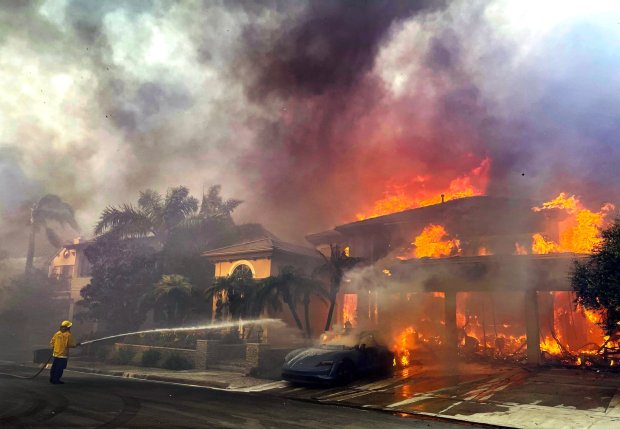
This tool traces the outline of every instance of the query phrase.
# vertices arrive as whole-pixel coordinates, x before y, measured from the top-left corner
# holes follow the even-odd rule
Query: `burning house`
[[[597,243],[597,234],[610,207],[606,206],[598,213],[584,209],[576,198],[561,194],[557,199],[539,206],[528,200],[483,196],[455,199],[438,203],[340,225],[331,230],[309,235],[306,239],[323,252],[335,243],[353,256],[364,258],[373,268],[350,274],[339,298],[338,323],[387,325],[393,333],[394,348],[401,353],[402,363],[406,365],[410,348],[421,342],[439,344],[453,352],[484,351],[491,355],[513,356],[520,353],[530,363],[538,364],[544,356],[581,363],[580,355],[592,353],[606,340],[596,322],[597,316],[574,307],[569,277],[574,260],[585,256]]]

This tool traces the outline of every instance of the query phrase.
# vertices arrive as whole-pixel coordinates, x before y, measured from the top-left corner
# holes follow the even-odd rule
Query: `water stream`
[[[195,326],[168,328],[163,328],[130,332],[126,333],[117,334],[87,341],[81,342],[81,345],[84,345],[111,339],[121,337],[133,335],[154,333],[175,332],[210,330],[238,327],[255,324],[283,324],[282,319],[256,319],[252,320],[235,321],[213,324],[208,324]]]

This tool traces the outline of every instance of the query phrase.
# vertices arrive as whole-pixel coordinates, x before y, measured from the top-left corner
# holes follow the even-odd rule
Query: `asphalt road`
[[[0,375],[0,427],[5,428],[244,428],[252,429],[265,428],[386,428],[463,428],[455,423],[420,419],[409,416],[399,416],[367,410],[318,404],[263,395],[223,391],[211,389],[77,373],[65,372],[64,385],[50,385],[46,371],[34,380],[23,380]],[[22,368],[1,367],[0,371],[26,375],[27,371]]]

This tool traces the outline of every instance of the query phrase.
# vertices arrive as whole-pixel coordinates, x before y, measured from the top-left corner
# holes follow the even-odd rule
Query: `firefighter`
[[[51,339],[50,344],[52,348],[53,363],[50,372],[50,383],[55,384],[65,384],[60,379],[67,364],[69,353],[69,348],[72,348],[80,346],[80,342],[76,344],[70,331],[73,322],[66,320],[61,323],[59,330],[55,333]]]

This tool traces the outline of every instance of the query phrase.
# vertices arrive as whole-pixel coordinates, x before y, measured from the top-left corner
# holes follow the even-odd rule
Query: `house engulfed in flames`
[[[539,364],[544,357],[565,363],[580,364],[584,355],[594,355],[607,340],[597,325],[598,315],[576,308],[570,284],[570,273],[574,260],[586,257],[600,241],[599,232],[613,206],[605,205],[596,213],[583,207],[577,198],[561,194],[555,199],[540,206],[528,200],[480,196],[457,199],[389,214],[373,216],[305,237],[319,250],[325,253],[335,244],[352,256],[364,258],[372,267],[370,275],[362,269],[350,274],[343,285],[338,301],[338,323],[350,322],[354,325],[389,327],[400,364],[407,365],[410,350],[421,343],[440,345],[453,352],[482,351],[495,356],[524,355],[529,363]]]

